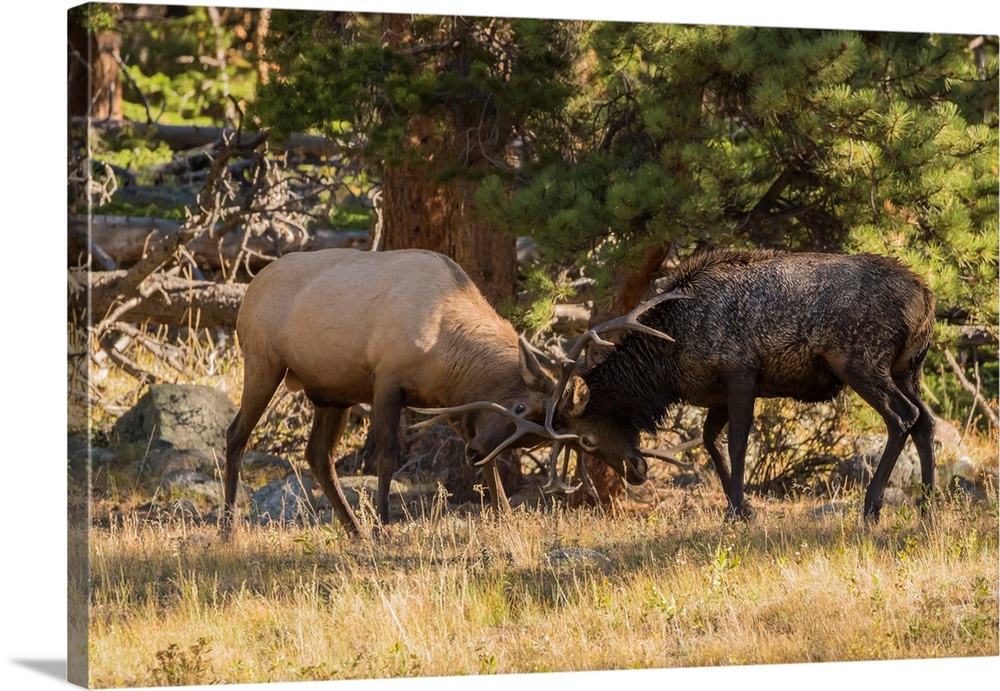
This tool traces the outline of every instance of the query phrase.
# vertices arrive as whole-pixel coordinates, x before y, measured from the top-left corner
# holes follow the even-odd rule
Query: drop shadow
[[[11,662],[50,677],[63,681],[67,681],[67,661],[64,657],[63,659],[12,659]]]

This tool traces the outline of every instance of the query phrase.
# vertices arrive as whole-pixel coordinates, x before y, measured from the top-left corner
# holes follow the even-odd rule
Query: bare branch
[[[975,385],[968,381],[963,372],[959,364],[949,349],[945,348],[942,351],[949,365],[958,378],[960,383],[964,389],[970,393],[991,424],[995,427],[1000,426],[1000,420],[997,413],[985,399]]]

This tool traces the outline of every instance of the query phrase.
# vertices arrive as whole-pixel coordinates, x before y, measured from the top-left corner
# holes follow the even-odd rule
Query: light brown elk
[[[378,484],[376,503],[379,520],[387,522],[390,480],[398,462],[400,413],[404,406],[459,406],[488,399],[494,402],[465,410],[459,427],[470,461],[487,461],[484,471],[495,507],[507,504],[489,451],[518,439],[538,441],[551,436],[533,420],[544,420],[545,403],[553,388],[552,363],[520,339],[511,324],[499,316],[456,262],[442,255],[420,249],[370,253],[346,248],[288,254],[262,269],[248,287],[238,316],[237,332],[244,359],[244,385],[239,412],[227,432],[224,508],[219,526],[225,538],[231,534],[240,465],[247,441],[282,380],[291,391],[303,390],[314,406],[314,418],[305,453],[309,466],[347,532],[361,535],[362,527],[346,501],[337,478],[333,455],[353,404],[369,402]]]

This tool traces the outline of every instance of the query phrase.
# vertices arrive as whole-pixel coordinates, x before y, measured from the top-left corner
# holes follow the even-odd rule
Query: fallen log
[[[231,135],[237,131],[231,127],[172,125],[119,120],[93,120],[89,123],[91,128],[100,132],[112,133],[127,127],[141,137],[152,133],[175,151],[199,148],[221,142],[224,134]],[[336,157],[343,146],[336,141],[321,135],[291,134],[283,141],[270,143],[273,148],[300,156],[323,158]],[[241,133],[242,140],[252,140],[261,133],[246,131]],[[86,118],[73,118],[73,125],[82,126],[86,125]]]
[[[86,263],[88,252],[102,251],[101,268],[110,268],[107,262],[108,257],[118,267],[128,266],[140,260],[148,248],[164,237],[175,234],[180,230],[181,224],[171,220],[135,217],[111,216],[95,216],[90,219],[88,237],[88,219],[84,216],[70,216],[68,228],[68,266],[81,266]],[[320,229],[303,234],[297,230],[293,233],[279,233],[245,236],[244,232],[237,230],[220,236],[200,235],[188,242],[186,248],[201,269],[218,270],[224,263],[231,267],[244,245],[254,255],[279,256],[290,252],[339,247],[364,248],[368,241],[369,231]],[[251,268],[256,270],[267,263],[267,259],[255,258],[251,260]]]
[[[189,280],[178,276],[160,273],[149,276],[142,285],[142,295],[117,321],[139,324],[146,322],[174,326],[186,326],[206,328],[231,328],[235,326],[237,314],[248,284]],[[124,275],[125,271],[91,272],[87,277],[75,276],[76,284],[71,286],[69,301],[71,320],[81,324],[85,321],[88,307],[87,292],[81,284],[89,281],[91,298],[89,305],[92,325],[105,319],[115,304],[118,295],[117,286]]]

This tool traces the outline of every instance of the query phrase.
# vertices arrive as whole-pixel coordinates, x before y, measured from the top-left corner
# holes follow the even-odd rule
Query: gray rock
[[[839,516],[843,517],[849,515],[852,510],[858,507],[854,504],[842,501],[833,501],[814,508],[809,511],[809,515],[815,519],[820,519],[829,516]]]
[[[116,453],[109,449],[98,447],[92,447],[84,435],[68,435],[67,452],[68,461],[77,465],[89,461],[94,468],[110,465],[116,460]]]
[[[159,502],[149,502],[136,508],[135,513],[140,520],[157,521],[184,520],[199,523],[203,523],[203,517],[194,502],[185,499],[163,503]]]
[[[216,468],[215,459],[205,452],[194,449],[185,449],[166,448],[152,450],[142,458],[134,462],[137,477],[144,478],[162,479],[166,476],[179,471],[192,471],[209,476],[214,475]]]
[[[885,446],[886,438],[885,434],[869,434],[858,438],[855,442],[855,454],[837,464],[831,474],[831,485],[835,487],[856,486],[866,487],[869,483]],[[919,459],[912,441],[908,440],[896,461],[886,486],[898,489],[905,492],[919,485],[921,480]],[[887,491],[886,502],[890,502]]]
[[[204,502],[217,503],[222,502],[222,490],[221,483],[215,478],[194,470],[175,470],[165,474],[160,481],[160,487],[171,499],[191,499]]]
[[[281,457],[258,451],[247,451],[243,458],[241,469],[241,475],[254,485],[276,481],[281,479],[293,472],[294,468],[288,460]]]
[[[312,494],[313,482],[311,478],[303,476],[301,481],[293,474],[282,479],[268,484],[253,493],[250,503],[250,520],[264,526],[274,521],[280,524],[299,523],[313,520],[316,515],[316,508]]]
[[[115,423],[112,433],[124,442],[147,444],[157,441],[176,448],[195,449],[220,452],[225,449],[225,431],[237,413],[237,407],[225,393],[211,387],[196,385],[152,384],[145,395]]]

